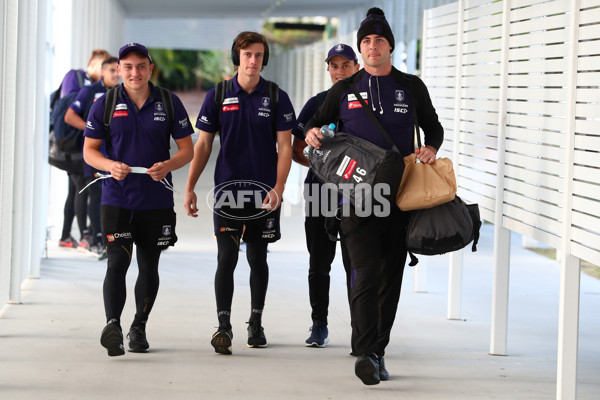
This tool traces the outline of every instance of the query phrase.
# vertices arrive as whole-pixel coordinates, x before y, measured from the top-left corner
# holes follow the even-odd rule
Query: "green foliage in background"
[[[172,90],[183,90],[206,89],[213,87],[215,83],[232,74],[233,70],[229,56],[227,52],[210,50],[204,51],[184,50],[162,49],[149,49],[152,58],[155,64],[152,77],[152,82],[158,85],[163,86]]]

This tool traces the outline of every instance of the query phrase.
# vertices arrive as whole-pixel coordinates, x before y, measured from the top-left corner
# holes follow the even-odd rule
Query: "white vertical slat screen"
[[[600,0],[583,0],[581,4],[578,44],[568,42],[569,1],[512,0],[510,6],[506,85],[506,112],[498,119],[501,77],[502,1],[464,1],[461,42],[457,44],[458,30],[458,2],[428,10],[424,20],[423,49],[423,75],[446,133],[446,139],[439,155],[451,157],[455,137],[460,136],[459,156],[454,161],[458,174],[459,194],[467,200],[479,203],[483,219],[493,221],[495,197],[498,129],[498,120],[503,121],[506,134],[503,185],[503,226],[558,248],[562,237],[563,183],[566,169],[564,144],[569,118],[575,118],[575,148],[572,202],[571,249],[572,255],[600,265],[600,188],[600,119],[597,112],[600,102]],[[577,48],[577,96],[574,115],[568,115],[567,93],[569,50],[574,44]],[[455,73],[460,77],[460,108],[455,107]],[[462,63],[457,67],[455,49],[461,45]],[[458,119],[460,128],[458,135],[453,130]]]

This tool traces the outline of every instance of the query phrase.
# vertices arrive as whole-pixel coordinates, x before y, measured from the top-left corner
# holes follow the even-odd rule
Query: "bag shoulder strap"
[[[368,106],[360,94],[357,90],[355,84],[348,81],[347,83],[355,96],[359,101],[361,103],[362,107],[369,116],[373,121],[380,131],[387,142],[392,146],[392,151],[399,152],[395,144],[389,135],[383,127],[380,122],[376,117],[373,112]]]
[[[84,85],[85,81],[85,77],[86,73],[83,71],[77,69],[75,72],[78,83],[80,90]]]
[[[279,98],[279,89],[278,85],[274,82],[267,80],[266,81],[267,88],[273,109],[276,110],[278,104]]]
[[[167,117],[169,124],[172,124],[174,120],[174,107],[171,93],[168,89],[158,86],[157,87],[160,93],[162,102],[165,105]]]
[[[105,136],[105,145],[108,152],[110,145],[110,124],[112,120],[116,107],[117,103],[119,97],[122,97],[120,90],[120,86],[118,84],[117,86],[108,90],[105,96],[106,96],[104,104],[103,117],[103,121]]]

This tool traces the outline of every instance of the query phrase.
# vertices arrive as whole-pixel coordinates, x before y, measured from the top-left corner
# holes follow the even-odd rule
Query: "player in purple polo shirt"
[[[392,66],[391,55],[395,45],[393,33],[381,8],[370,8],[357,33],[357,44],[360,49],[365,68],[349,78],[334,85],[323,105],[308,123],[305,138],[306,143],[319,149],[321,135],[318,128],[324,124],[339,120],[343,132],[363,138],[383,148],[391,147],[348,85],[355,84],[358,93],[365,101],[404,157],[414,152],[422,163],[434,163],[437,151],[443,142],[443,130],[425,85],[418,77],[400,72]],[[392,202],[388,216],[371,215],[359,217],[352,207],[349,215],[342,215],[340,223],[340,235],[349,252],[351,267],[350,303],[352,326],[352,346],[356,354],[355,373],[365,385],[373,385],[390,378],[384,362],[384,356],[397,310],[407,252],[405,244],[405,231],[408,215],[400,210]],[[415,115],[425,134],[425,146],[414,150]]]
[[[102,79],[94,84],[84,87],[80,90],[64,116],[65,122],[79,130],[83,133],[88,115],[94,102],[106,92],[108,88],[112,88],[118,84],[120,79],[117,67],[117,57],[109,57],[102,62]],[[85,221],[89,215],[91,232],[84,231],[83,237],[80,243],[80,247],[97,252],[103,260],[106,256],[105,247],[102,240],[100,211],[101,201],[101,185],[91,185],[86,191],[75,196],[75,210],[81,213],[77,219]],[[84,162],[84,173],[70,175],[79,193],[85,186],[98,176],[99,171],[92,168]]]
[[[77,198],[79,184],[83,182],[84,178],[82,174],[73,172],[67,172],[69,179],[68,192],[64,207],[63,216],[63,227],[59,244],[60,247],[73,248],[81,247],[86,248],[87,242],[86,231],[87,225],[85,209],[83,208],[81,199]],[[87,69],[73,69],[67,72],[63,78],[60,88],[60,98],[73,93],[77,94],[79,90],[92,84],[98,81],[102,78],[102,74],[101,67],[104,60],[111,56],[105,49],[94,49],[88,61]],[[80,241],[75,240],[71,235],[71,229],[75,216],[77,216],[77,221],[80,232]]]
[[[197,199],[194,188],[209,159],[216,132],[220,131],[221,148],[217,160],[214,177],[215,182],[214,231],[217,239],[218,257],[215,279],[215,291],[219,328],[212,338],[211,343],[217,353],[231,354],[232,327],[230,317],[234,285],[233,275],[238,259],[240,239],[247,243],[246,255],[250,266],[251,310],[248,328],[248,347],[265,347],[267,343],[261,322],[268,282],[267,244],[280,239],[279,220],[279,209],[292,158],[291,131],[295,122],[295,114],[288,96],[283,90],[277,89],[274,99],[269,89],[274,85],[260,77],[260,73],[268,61],[269,49],[265,36],[254,32],[242,32],[235,38],[232,48],[232,60],[237,73],[229,83],[232,88],[226,89],[219,109],[215,97],[215,89],[209,90],[199,114],[196,126],[200,131],[187,181],[184,205],[189,216],[197,217]]]
[[[309,270],[308,275],[309,295],[312,312],[311,317],[313,322],[310,329],[311,333],[305,344],[311,347],[325,347],[329,341],[327,324],[329,297],[331,265],[335,257],[336,249],[336,242],[331,240],[325,228],[326,218],[321,212],[321,206],[331,204],[329,197],[330,193],[324,192],[321,199],[321,183],[310,169],[305,180],[304,195],[306,203],[305,231],[307,248],[309,252]],[[330,77],[333,84],[356,73],[360,67],[357,57],[352,47],[340,42],[331,48],[325,60]],[[291,131],[294,136],[293,143],[293,159],[301,165],[309,166],[308,160],[302,153],[307,144],[304,140],[304,126],[322,104],[327,96],[328,90],[319,93],[308,100],[302,109],[297,119],[297,126]],[[342,243],[342,251],[343,263],[348,276],[350,265],[345,248]]]
[[[118,92],[119,96],[112,119],[105,157],[100,148],[107,137],[104,129],[103,118],[106,96],[99,98],[92,107],[85,129],[84,157],[86,162],[101,171],[108,171],[113,178],[103,179],[101,216],[103,235],[107,243],[108,262],[103,291],[107,324],[102,332],[101,343],[108,351],[109,356],[124,355],[123,337],[120,321],[126,298],[126,274],[131,261],[133,246],[135,242],[139,273],[135,287],[136,312],[128,335],[130,352],[146,352],[149,347],[145,331],[147,319],[157,296],[159,281],[158,267],[161,251],[176,242],[175,225],[176,220],[170,172],[186,165],[193,158],[193,143],[190,136],[193,130],[186,112],[180,100],[176,95],[172,95],[174,117],[172,123],[167,119],[159,89],[149,82],[154,65],[146,47],[137,43],[129,43],[119,50],[118,70],[123,80]],[[175,141],[178,149],[171,158],[169,149],[171,136]]]

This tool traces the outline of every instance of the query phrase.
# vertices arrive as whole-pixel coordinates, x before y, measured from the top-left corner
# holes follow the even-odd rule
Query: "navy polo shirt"
[[[312,117],[315,113],[318,108],[321,104],[318,104],[316,100],[317,96],[313,96],[307,101],[298,116],[296,125],[292,131],[292,134],[299,139],[304,140],[306,135],[304,133],[305,129],[305,125]]]
[[[89,112],[93,103],[107,91],[102,80],[89,86],[85,86],[80,90],[70,106],[78,115],[84,119],[86,119]]]
[[[102,80],[101,80],[89,86],[84,86],[78,93],[70,107],[77,114],[83,119],[87,119],[88,115],[93,104],[97,99],[105,94],[107,90]],[[84,162],[84,176],[93,176],[94,172],[93,168]],[[102,148],[102,152],[105,153],[105,149],[103,144]]]
[[[151,93],[142,108],[138,109],[134,102],[129,99],[121,83],[122,98],[118,99],[111,125],[110,146],[107,150],[107,157],[112,160],[120,161],[131,167],[150,167],[155,163],[170,159],[170,138],[179,139],[187,137],[194,132],[183,105],[176,95],[172,94],[174,113],[173,124],[169,124],[159,91],[150,83]],[[145,210],[170,208],[174,206],[173,193],[160,182],[154,180],[147,174],[130,173],[124,180],[104,179],[102,191],[102,205],[116,206],[132,210]],[[84,136],[96,139],[105,139],[103,120],[103,113],[106,96],[102,96],[93,105],[89,114]],[[171,173],[165,178],[172,184]]]
[[[62,81],[61,92],[61,98],[71,93],[77,93],[82,87],[79,83],[77,76],[78,72],[84,75],[84,80],[83,85],[88,86],[92,84],[92,80],[91,79],[85,70],[81,69],[77,70],[73,69],[67,72]]]
[[[210,89],[207,94],[196,123],[198,129],[211,133],[216,133],[219,129],[219,120],[221,125],[220,134],[221,148],[217,159],[214,178],[216,186],[226,182],[237,180],[250,180],[259,182],[271,188],[275,186],[277,175],[277,141],[276,132],[290,130],[294,127],[296,119],[292,104],[286,92],[280,89],[276,115],[270,103],[270,99],[265,80],[261,77],[256,89],[252,93],[248,93],[237,83],[237,73],[233,78],[233,88],[225,93],[223,105],[218,111],[215,100],[215,88]]]

